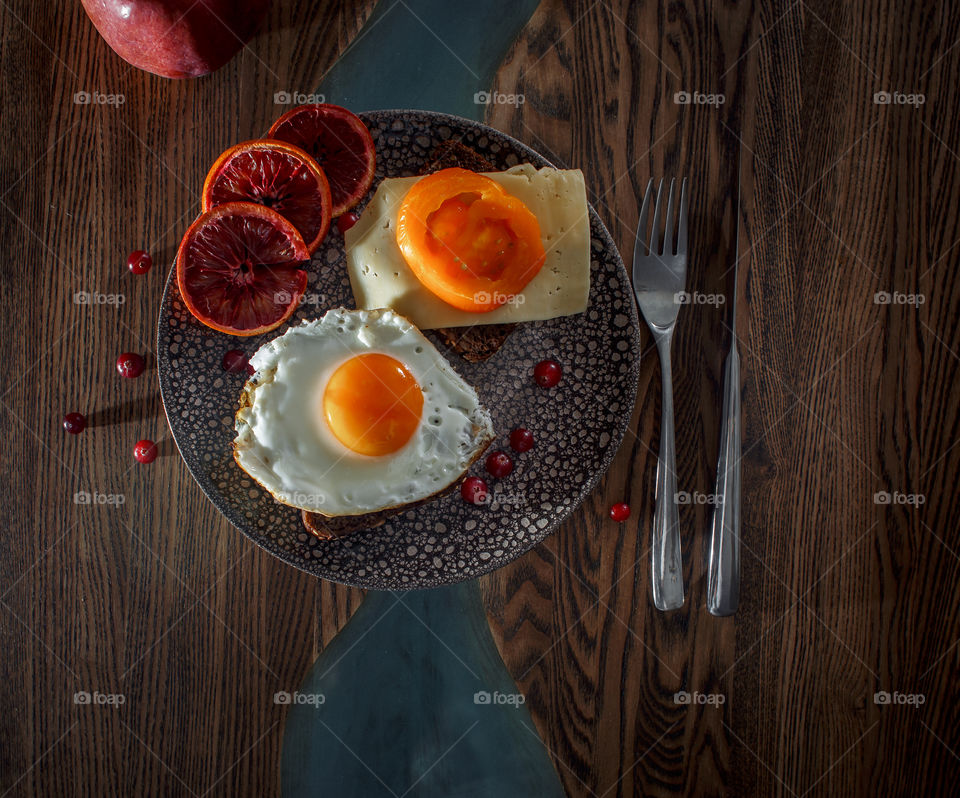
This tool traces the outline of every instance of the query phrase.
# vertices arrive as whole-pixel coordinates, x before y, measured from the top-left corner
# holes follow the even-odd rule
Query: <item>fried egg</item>
[[[318,320],[307,321],[262,346],[249,361],[256,370],[244,387],[235,421],[234,456],[240,467],[281,503],[328,516],[358,515],[402,506],[437,494],[456,482],[493,440],[492,420],[476,394],[414,325],[393,311],[333,309]]]

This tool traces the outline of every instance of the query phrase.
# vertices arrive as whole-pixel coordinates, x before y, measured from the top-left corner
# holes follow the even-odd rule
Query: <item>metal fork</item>
[[[681,186],[678,212],[674,202],[676,181],[671,178],[662,249],[660,241],[660,225],[664,207],[663,196],[664,180],[660,181],[656,197],[653,222],[648,244],[645,240],[649,211],[653,195],[653,179],[649,181],[642,204],[634,251],[633,282],[636,300],[654,338],[660,359],[662,380],[662,409],[660,446],[656,481],[655,508],[652,535],[652,583],[654,604],[660,611],[680,608],[684,601],[681,548],[676,500],[676,478],[673,399],[671,367],[671,344],[679,308],[683,302],[687,260],[687,232],[688,210],[687,181],[684,177]],[[675,216],[678,216],[678,232],[675,247],[673,231]]]

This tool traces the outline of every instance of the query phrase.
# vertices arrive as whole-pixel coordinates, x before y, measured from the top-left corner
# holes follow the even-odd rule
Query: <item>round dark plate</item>
[[[251,540],[292,566],[336,582],[372,589],[426,588],[470,579],[505,565],[539,543],[582,502],[611,463],[628,424],[637,391],[640,353],[637,314],[624,265],[604,225],[591,207],[591,304],[584,314],[519,325],[496,354],[484,363],[469,364],[428,334],[491,411],[498,436],[492,448],[508,448],[509,431],[520,425],[532,430],[537,444],[531,452],[515,456],[515,470],[503,480],[489,480],[492,502],[477,507],[464,502],[457,491],[394,517],[383,526],[333,541],[319,541],[302,527],[299,511],[279,504],[240,469],[233,459],[234,417],[245,375],[223,372],[220,361],[227,350],[241,348],[251,356],[262,343],[285,332],[286,325],[262,337],[238,338],[219,333],[199,324],[184,306],[171,268],[159,314],[157,352],[162,399],[173,436],[192,475],[216,507]],[[524,144],[485,125],[441,113],[401,110],[362,113],[377,146],[376,185],[385,177],[417,175],[440,143],[455,137],[502,169],[524,162],[546,167],[549,162]],[[315,302],[301,305],[289,324],[318,317],[333,306],[355,307],[346,271],[342,237],[335,225],[314,257],[307,294]],[[564,377],[557,387],[545,391],[532,382],[533,365],[549,356],[564,365]],[[482,459],[470,472],[482,474]]]

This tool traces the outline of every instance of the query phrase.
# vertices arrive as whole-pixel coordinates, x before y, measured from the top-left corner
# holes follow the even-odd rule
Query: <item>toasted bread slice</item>
[[[439,498],[457,488],[459,483],[455,483],[441,491],[418,501],[407,504],[397,508],[391,508],[377,512],[350,516],[331,517],[305,510],[301,511],[302,520],[305,527],[310,533],[323,540],[330,540],[346,536],[353,533],[367,529],[373,529],[383,525],[391,518],[402,512],[416,507]]]
[[[496,167],[482,156],[463,144],[459,140],[449,139],[438,146],[434,151],[432,159],[421,171],[421,175],[426,175],[447,168],[457,167],[476,172],[484,172],[497,171]]]
[[[330,540],[346,536],[355,532],[382,526],[388,520],[401,512],[432,500],[456,488],[459,483],[455,483],[444,491],[417,502],[376,512],[349,516],[330,517],[305,510],[301,512],[303,524],[307,531],[320,539]],[[442,328],[435,331],[444,343],[469,362],[478,362],[486,359],[497,352],[516,324],[498,324],[459,328]],[[445,168],[458,167],[478,172],[497,171],[491,163],[474,151],[457,140],[451,139],[437,146],[432,159],[420,173],[425,175]]]
[[[439,328],[435,331],[445,345],[458,353],[461,357],[470,362],[480,362],[487,359],[497,352],[517,325],[513,322],[508,324],[480,325],[471,327]]]

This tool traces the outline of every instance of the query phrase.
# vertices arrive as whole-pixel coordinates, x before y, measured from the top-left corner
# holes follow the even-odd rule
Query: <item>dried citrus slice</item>
[[[252,202],[234,202],[220,205],[202,213],[189,228],[181,241],[176,262],[178,286],[186,306],[199,321],[218,331],[240,336],[250,336],[273,330],[290,317],[298,305],[306,287],[307,275],[302,267],[310,255],[302,238],[294,226],[276,211]]]
[[[241,143],[225,151],[216,161],[206,177],[202,194],[202,210],[206,211],[218,205],[230,202],[251,201],[273,209],[279,213],[296,227],[311,253],[318,248],[330,226],[332,205],[330,188],[324,172],[313,158],[299,147],[275,140],[261,139]]]
[[[333,203],[332,215],[336,217],[353,207],[365,196],[373,182],[376,162],[374,142],[364,122],[349,110],[332,104],[300,105],[281,116],[270,129],[268,136],[301,147],[313,157],[325,172],[330,185]]]

